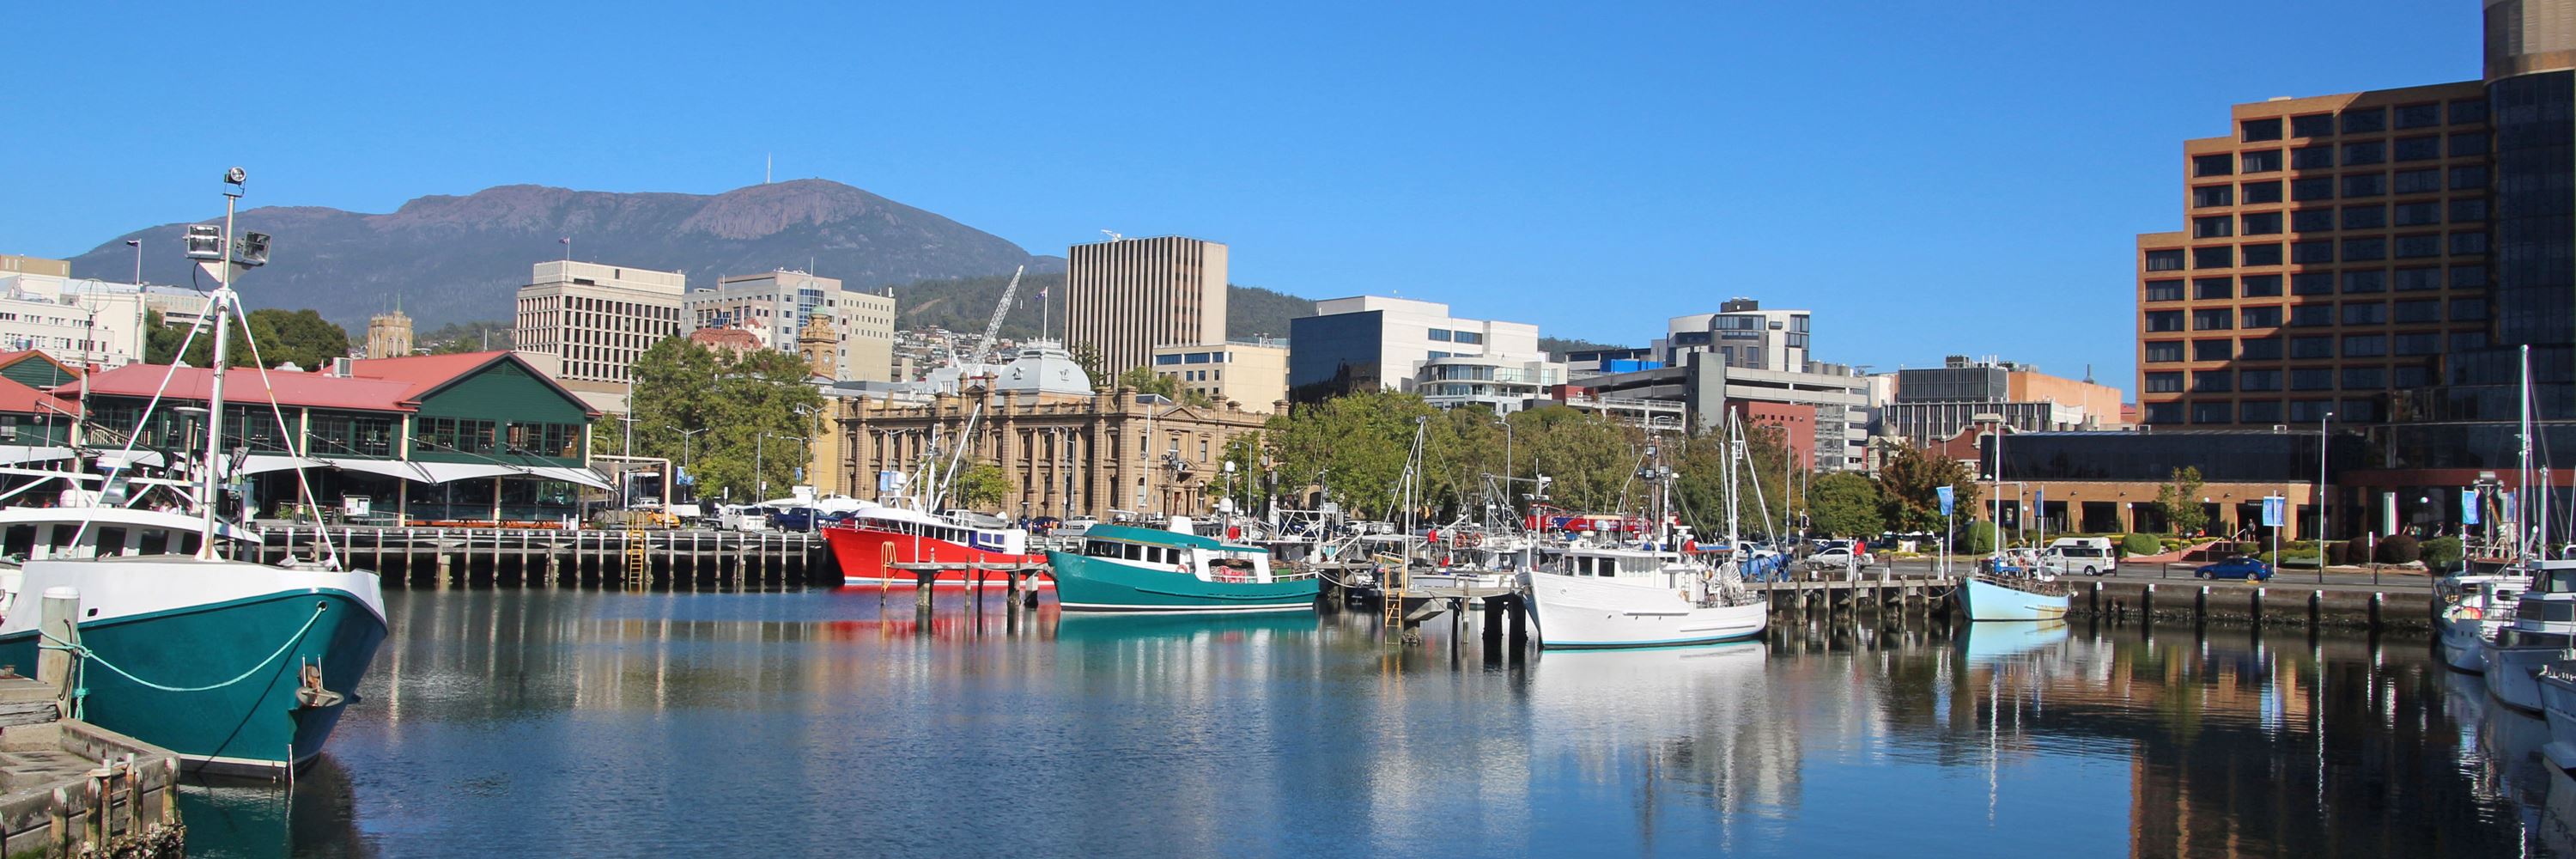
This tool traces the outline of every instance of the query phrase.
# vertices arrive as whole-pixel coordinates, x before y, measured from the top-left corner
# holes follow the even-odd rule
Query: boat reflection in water
[[[184,784],[180,794],[180,810],[187,829],[187,854],[198,859],[263,859],[267,857],[365,855],[354,813],[357,802],[348,771],[327,752],[297,774],[291,789],[284,785],[247,785],[236,779],[216,785]]]
[[[1752,643],[1653,650],[1548,651],[1528,667],[1528,766],[1541,786],[1591,802],[1630,804],[1638,833],[1650,844],[1667,840],[1718,853],[1775,839],[1801,802],[1802,724],[1785,710],[1793,706],[1776,694],[1767,644]]]
[[[2070,626],[2062,621],[1997,621],[1972,624],[1961,632],[1960,640],[1968,665],[1977,666],[2032,659],[2044,660],[2054,657],[2069,641],[2071,634]]]

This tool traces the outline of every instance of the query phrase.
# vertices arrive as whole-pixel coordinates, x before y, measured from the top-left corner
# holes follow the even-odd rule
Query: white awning
[[[59,460],[72,457],[71,448],[54,446],[26,446],[0,445],[0,465],[15,465],[33,462]]]
[[[323,458],[322,463],[338,469],[382,475],[415,482],[431,482],[416,464],[401,461],[339,458]]]
[[[427,483],[443,483],[470,479],[528,475],[528,469],[505,465],[458,463],[417,462],[413,463],[427,475]]]
[[[533,476],[543,479],[563,481],[598,489],[613,489],[614,485],[594,470],[587,468],[563,467],[532,467],[527,470]]]
[[[322,467],[329,464],[322,460],[282,455],[252,455],[247,457],[237,473],[244,475],[275,471]]]
[[[101,453],[95,460],[95,467],[106,469],[139,467],[161,467],[165,464],[163,454],[151,451],[139,451],[127,452],[120,450],[112,450]]]

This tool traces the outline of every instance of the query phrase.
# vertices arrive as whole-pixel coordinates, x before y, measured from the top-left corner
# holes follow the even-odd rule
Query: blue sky
[[[757,182],[768,154],[781,178],[822,177],[857,185],[1052,254],[1110,228],[1132,236],[1178,233],[1230,243],[1233,281],[1317,297],[1389,292],[1451,303],[1458,315],[1540,323],[1543,333],[1641,345],[1672,315],[1707,311],[1730,295],[1816,310],[1817,358],[1887,368],[1937,363],[1945,353],[1993,354],[2132,388],[2133,234],[2181,226],[2180,141],[2225,134],[2230,103],[2476,78],[2479,7],[2475,1],[2280,3],[1805,3],[805,4],[31,4],[12,10],[13,30],[34,37],[0,94],[18,128],[0,140],[0,251],[66,257],[131,228],[207,215],[222,167],[241,163],[255,176],[250,203],[390,211],[406,199],[520,182],[614,191],[716,192]]]

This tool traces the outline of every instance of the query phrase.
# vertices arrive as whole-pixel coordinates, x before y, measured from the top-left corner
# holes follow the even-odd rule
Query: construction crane
[[[973,363],[988,364],[992,362],[994,345],[1026,266],[1020,266],[1015,271],[999,301],[978,345],[969,354],[969,361]]]

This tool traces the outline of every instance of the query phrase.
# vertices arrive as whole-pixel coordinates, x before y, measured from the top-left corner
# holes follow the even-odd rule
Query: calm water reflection
[[[1203,620],[1037,616],[1020,623],[947,594],[929,623],[872,591],[732,595],[485,591],[388,593],[394,632],[325,761],[293,789],[196,788],[187,808],[195,856],[643,855],[676,852],[775,855],[1817,855],[2576,856],[2576,783],[2538,760],[2546,725],[2488,704],[2474,678],[2451,676],[2416,642],[2121,627],[1982,626],[1972,631],[1789,628],[1766,643],[1710,649],[1483,658],[1471,633],[1455,660],[1438,627],[1427,646],[1396,652],[1377,646],[1370,614]]]

